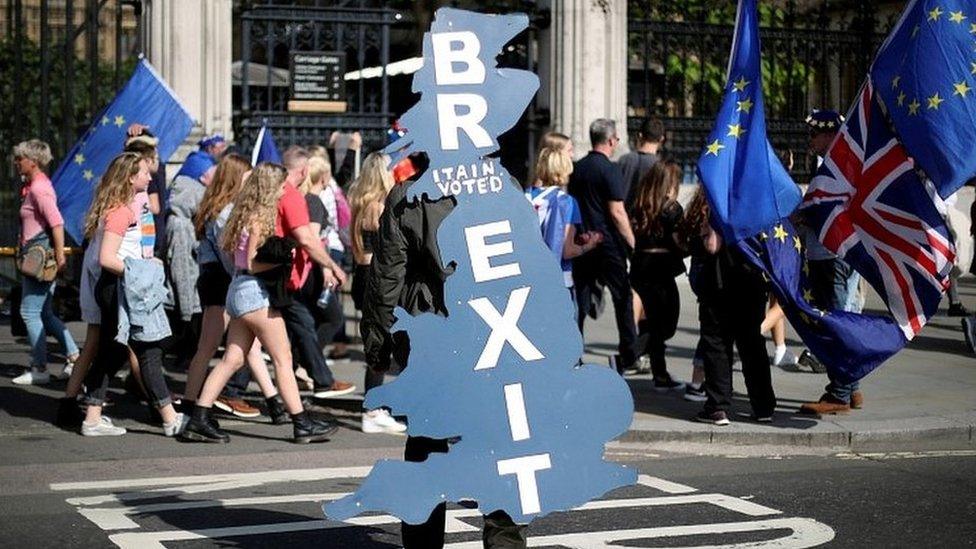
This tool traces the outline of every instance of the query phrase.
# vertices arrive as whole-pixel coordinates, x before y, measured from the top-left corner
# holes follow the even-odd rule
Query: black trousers
[[[95,299],[101,310],[101,320],[97,353],[85,378],[86,393],[85,399],[88,404],[99,406],[103,405],[110,381],[123,366],[128,364],[129,356],[127,346],[116,341],[118,318],[118,293],[117,286],[119,277],[104,270],[96,283],[95,292]],[[130,345],[135,353],[139,362],[142,381],[152,405],[158,408],[171,403],[171,397],[163,371],[163,352],[160,342],[139,342],[130,340]]]
[[[579,328],[582,334],[587,312],[590,308],[594,290],[594,281],[601,282],[609,289],[613,303],[618,334],[618,352],[620,356],[619,367],[629,367],[637,359],[637,330],[634,322],[632,293],[628,277],[626,258],[620,253],[603,251],[598,248],[574,263],[574,277],[577,301]]]
[[[727,280],[725,287],[700,297],[699,305],[700,341],[705,377],[704,387],[707,398],[704,408],[706,412],[730,411],[733,391],[732,382],[733,343],[738,350],[751,407],[756,416],[770,416],[777,404],[772,385],[769,359],[760,329],[765,313],[767,294],[765,286],[759,275],[747,275]]]
[[[401,523],[401,541],[405,549],[439,549],[444,546],[445,536],[446,504],[440,504],[432,512],[428,520],[420,525]],[[496,511],[484,516],[483,542],[485,549],[525,549],[527,545],[524,526],[514,523],[508,514],[502,511]],[[422,437],[408,437],[405,450],[405,460],[409,462],[423,462],[432,453],[447,453],[449,445],[447,440]]]
[[[673,337],[676,331],[680,309],[680,297],[673,273],[669,254],[636,253],[632,260],[630,279],[632,286],[641,299],[646,317],[638,323],[638,331],[644,352],[649,355],[652,373],[656,379],[669,379],[665,357],[666,341]]]

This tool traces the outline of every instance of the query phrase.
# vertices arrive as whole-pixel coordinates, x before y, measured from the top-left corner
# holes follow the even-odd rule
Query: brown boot
[[[863,407],[864,399],[863,393],[859,390],[852,392],[850,407],[853,409],[860,409]]]
[[[798,412],[802,414],[819,415],[825,415],[830,414],[845,413],[850,411],[850,405],[831,396],[825,393],[818,402],[803,403]]]

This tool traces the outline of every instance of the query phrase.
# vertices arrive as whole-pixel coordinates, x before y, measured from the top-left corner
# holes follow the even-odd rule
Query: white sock
[[[775,346],[774,358],[773,362],[778,363],[783,360],[787,351],[787,348],[785,344]]]

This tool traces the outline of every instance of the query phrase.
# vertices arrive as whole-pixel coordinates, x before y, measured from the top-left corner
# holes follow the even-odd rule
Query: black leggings
[[[101,321],[97,351],[85,380],[86,391],[85,400],[87,404],[98,406],[103,404],[110,381],[123,366],[128,363],[129,354],[126,346],[115,341],[118,323],[118,276],[103,270],[95,286],[95,299],[101,310]],[[142,380],[152,404],[157,408],[161,408],[171,403],[171,397],[163,372],[163,352],[160,342],[142,342],[130,340],[129,344],[135,353],[139,363]]]

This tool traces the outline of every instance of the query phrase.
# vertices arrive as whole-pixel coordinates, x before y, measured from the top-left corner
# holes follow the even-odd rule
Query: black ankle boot
[[[334,422],[329,420],[315,420],[309,417],[306,411],[292,415],[294,437],[293,441],[296,443],[307,443],[324,441],[338,429],[338,425]]]
[[[230,438],[225,432],[221,431],[214,421],[210,417],[211,409],[202,407],[198,405],[194,407],[189,421],[179,438],[184,441],[222,443],[229,442]]]
[[[84,419],[84,413],[79,406],[77,399],[73,397],[62,397],[59,401],[55,422],[56,426],[66,429],[76,429],[81,426]]]
[[[277,395],[266,399],[267,414],[270,418],[273,425],[282,425],[288,423],[291,419],[285,410]]]

